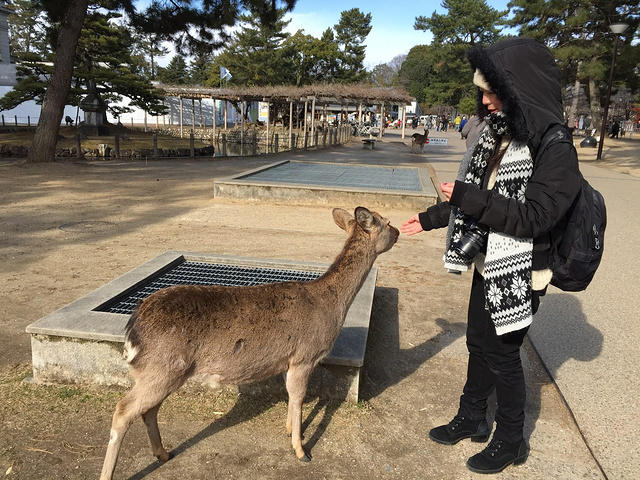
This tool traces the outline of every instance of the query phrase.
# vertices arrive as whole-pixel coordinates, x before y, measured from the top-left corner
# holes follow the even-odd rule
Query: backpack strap
[[[542,138],[534,159],[534,166],[549,146],[555,143],[570,143],[573,147],[573,143],[571,135],[564,126],[558,125],[552,127],[546,132]]]

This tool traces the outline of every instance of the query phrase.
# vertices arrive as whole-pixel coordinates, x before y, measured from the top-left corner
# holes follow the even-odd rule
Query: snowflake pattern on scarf
[[[486,306],[494,323],[498,335],[521,329],[531,324],[532,318],[532,305],[531,275],[533,252],[533,239],[513,237],[490,229],[487,240],[487,249],[484,264],[484,279]],[[504,154],[497,171],[493,190],[504,196],[524,203],[527,183],[533,172],[533,160],[528,146],[524,143],[511,141]],[[503,112],[495,112],[486,117],[486,121],[490,128],[485,128],[481,133],[464,176],[464,181],[481,187],[487,167],[487,161],[495,150],[498,140],[496,135],[503,135],[507,132],[505,118]],[[450,270],[465,271],[472,265],[450,247],[464,234],[464,228],[469,219],[456,208],[451,239],[445,258],[445,267]]]

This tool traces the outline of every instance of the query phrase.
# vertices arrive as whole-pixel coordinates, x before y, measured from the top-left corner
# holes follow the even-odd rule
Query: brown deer
[[[425,128],[424,130],[424,134],[414,133],[412,136],[412,146],[411,150],[414,154],[416,151],[416,147],[420,147],[419,148],[420,153],[423,153],[423,149],[425,144],[428,140],[429,130]]]
[[[163,401],[194,375],[209,377],[211,383],[236,385],[260,381],[284,372],[289,400],[286,432],[291,435],[293,448],[299,461],[311,461],[301,442],[302,405],[311,371],[330,351],[344,322],[346,313],[379,254],[388,250],[396,243],[399,232],[387,219],[363,207],[357,207],[354,216],[342,209],[333,209],[333,220],[350,235],[342,250],[327,271],[321,277],[309,282],[287,282],[246,287],[204,286],[174,286],[156,292],[141,302],[130,318],[125,331],[125,355],[135,382],[134,386],[117,404],[113,418],[109,442],[100,479],[112,479],[122,441],[131,424],[141,415],[146,426],[154,455],[161,461],[169,460],[169,453],[163,448],[157,422],[157,412]]]

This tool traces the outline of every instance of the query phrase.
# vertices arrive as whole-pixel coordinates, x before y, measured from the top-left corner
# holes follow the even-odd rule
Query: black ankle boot
[[[468,459],[467,466],[472,472],[487,474],[500,472],[508,466],[512,464],[519,465],[524,463],[528,457],[529,449],[524,440],[514,443],[507,442],[503,440],[496,439],[495,436],[484,450]]]
[[[479,420],[473,420],[461,415],[456,415],[449,424],[440,426],[432,429],[429,433],[429,438],[438,443],[449,445],[453,445],[463,439],[470,438],[474,442],[486,442],[490,434],[490,430],[485,419]]]

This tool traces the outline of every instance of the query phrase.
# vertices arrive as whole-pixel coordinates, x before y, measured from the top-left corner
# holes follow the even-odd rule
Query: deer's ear
[[[355,217],[358,224],[367,232],[371,232],[375,224],[375,217],[367,208],[363,207],[357,207],[355,210]]]
[[[347,232],[347,226],[349,221],[353,220],[353,216],[348,212],[344,210],[339,208],[335,208],[332,213],[335,223],[341,228]]]

